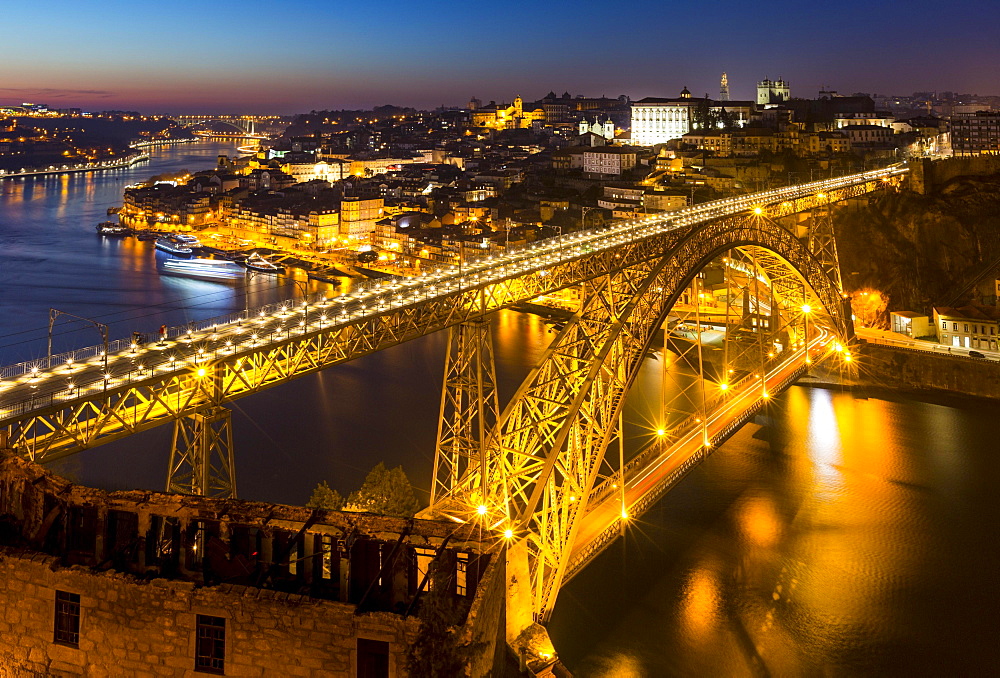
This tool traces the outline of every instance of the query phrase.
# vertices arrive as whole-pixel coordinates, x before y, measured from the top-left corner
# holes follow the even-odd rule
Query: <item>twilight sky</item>
[[[325,108],[357,108],[389,103],[425,108],[464,104],[472,95],[484,100],[537,99],[550,90],[590,95],[673,96],[685,85],[695,94],[717,95],[720,74],[727,70],[733,99],[752,98],[757,79],[782,77],[791,83],[793,96],[813,97],[822,84],[844,93],[858,91],[905,94],[918,90],[943,90],[1000,95],[1000,0],[906,0],[840,0],[831,4],[796,0],[666,0],[626,2],[583,0],[489,3],[449,0],[359,2],[339,0],[245,0],[234,2],[123,0],[8,0],[4,5],[0,46],[0,104],[27,101],[94,110],[118,108],[171,113],[292,113]]]

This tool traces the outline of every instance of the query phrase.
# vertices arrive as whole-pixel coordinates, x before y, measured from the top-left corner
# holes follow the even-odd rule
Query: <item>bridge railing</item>
[[[602,483],[592,491],[587,506],[592,507],[601,502],[609,496],[619,492],[621,487],[634,472],[642,469],[651,459],[655,459],[679,441],[701,426],[689,416],[679,425],[673,428],[641,450],[621,469],[606,477]],[[748,384],[759,382],[761,378],[748,374],[731,385],[727,395],[716,398],[713,406],[731,399],[735,396]]]

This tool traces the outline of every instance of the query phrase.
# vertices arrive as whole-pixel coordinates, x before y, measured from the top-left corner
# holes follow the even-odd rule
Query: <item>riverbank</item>
[[[191,143],[196,143],[202,141],[200,138],[192,137],[188,138],[161,140],[142,141],[131,143],[129,146],[134,149],[143,148],[150,148],[180,144]]]
[[[876,344],[863,341],[854,349],[855,365],[850,372],[825,364],[816,365],[809,373],[798,380],[799,385],[831,388],[868,389],[917,395],[957,395],[1000,400],[1000,363],[991,360],[971,358],[967,356]]]
[[[76,173],[86,173],[127,168],[139,163],[149,160],[149,155],[143,152],[131,154],[121,159],[74,165],[50,166],[46,168],[26,169],[16,172],[8,172],[0,169],[0,179],[24,177],[30,177]]]

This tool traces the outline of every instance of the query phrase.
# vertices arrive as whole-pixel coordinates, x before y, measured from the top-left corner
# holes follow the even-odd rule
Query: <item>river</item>
[[[557,648],[576,676],[767,676],[998,675],[1000,667],[996,640],[1000,626],[1000,501],[993,482],[1000,474],[996,429],[1000,406],[974,399],[906,396],[795,386],[772,402],[766,416],[743,428],[629,529],[626,535],[562,590],[549,628]],[[162,172],[211,168],[218,153],[236,153],[234,144],[201,143],[152,149],[150,163],[105,173],[2,181],[0,196],[0,364],[44,355],[50,307],[109,324],[112,338],[216,315],[297,294],[294,285],[259,286],[249,292],[211,284],[159,277],[151,243],[98,238],[93,230],[127,185]],[[357,487],[373,463],[402,464],[419,489],[429,488],[445,339],[441,332],[298,380],[233,404],[238,487],[241,498],[301,504],[320,479],[345,493]],[[163,427],[59,461],[53,469],[75,480],[107,489],[162,488],[165,478],[170,430]],[[501,398],[509,398],[553,336],[538,317],[503,311],[493,320]],[[630,447],[648,436],[659,398],[656,360],[650,362],[629,398],[626,416]],[[55,348],[98,343],[98,332],[90,324],[61,315],[55,329]]]

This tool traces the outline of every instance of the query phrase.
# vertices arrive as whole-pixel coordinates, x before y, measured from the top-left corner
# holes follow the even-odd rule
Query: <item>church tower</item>
[[[720,86],[720,101],[729,101],[730,97],[727,74],[726,72],[723,72],[721,77]]]

